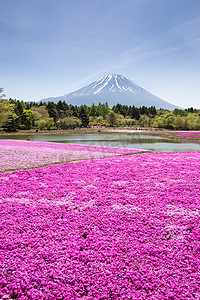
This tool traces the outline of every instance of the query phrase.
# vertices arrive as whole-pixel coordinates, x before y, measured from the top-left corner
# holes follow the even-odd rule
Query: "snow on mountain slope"
[[[46,102],[51,101],[56,103],[60,100],[65,101],[69,104],[76,105],[87,104],[85,105],[91,106],[93,103],[98,104],[99,102],[103,103],[108,102],[110,107],[119,103],[121,104],[139,107],[140,106],[148,106],[146,107],[154,106],[157,108],[162,108],[171,110],[178,107],[161,99],[155,96],[125,77],[121,75],[114,74],[110,74],[78,90],[60,97],[52,97],[41,100]]]
[[[99,80],[94,82],[89,85],[67,95],[74,96],[78,96],[95,95],[101,92],[102,93],[112,92],[114,93],[127,91],[125,92],[136,94],[136,93],[141,91],[145,91],[137,85],[125,77],[121,75],[108,75]]]

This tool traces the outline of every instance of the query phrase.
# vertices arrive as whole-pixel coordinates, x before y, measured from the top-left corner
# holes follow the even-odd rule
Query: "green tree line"
[[[200,110],[190,108],[183,110],[179,109],[175,109],[172,111],[161,109],[156,109],[154,106],[148,107],[143,106],[138,108],[134,106],[130,106],[118,104],[110,108],[107,103],[89,106],[84,105],[78,106],[74,106],[63,101],[59,101],[58,103],[50,102],[47,103],[43,102],[38,103],[34,102],[28,102],[10,99],[8,100],[4,99],[3,90],[0,88],[0,127],[2,131],[10,131],[34,129],[38,130],[67,129],[73,129],[78,127],[101,126],[114,127],[112,126],[131,127],[160,128],[174,130],[200,130]]]

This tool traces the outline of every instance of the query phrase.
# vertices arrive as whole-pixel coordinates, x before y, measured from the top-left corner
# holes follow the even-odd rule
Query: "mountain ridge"
[[[118,103],[125,105],[138,107],[143,106],[148,106],[146,107],[154,106],[158,109],[160,108],[172,110],[179,107],[175,105],[163,100],[156,96],[152,94],[124,76],[116,74],[110,74],[103,77],[99,80],[95,81],[88,85],[73,92],[57,97],[51,97],[40,100],[44,102],[52,101],[56,103],[61,100],[73,105],[80,105],[85,104],[90,107],[93,103],[97,105],[99,102],[103,103],[107,102],[110,107],[114,106]]]

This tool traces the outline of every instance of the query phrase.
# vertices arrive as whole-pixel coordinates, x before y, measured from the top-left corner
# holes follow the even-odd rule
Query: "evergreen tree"
[[[97,113],[97,109],[94,103],[93,103],[91,107],[90,106],[89,116],[95,117]]]
[[[82,122],[82,126],[85,127],[87,127],[89,123],[89,116],[87,111],[87,107],[82,105],[80,107],[79,114],[79,118],[80,118]]]
[[[75,108],[76,107],[71,104],[69,106],[69,108],[68,106],[70,113],[71,111],[71,116],[78,117],[77,109]]]
[[[19,116],[22,114],[24,109],[22,104],[21,101],[17,100],[17,103],[15,105],[15,113]]]
[[[48,102],[47,106],[46,107],[46,108],[48,111],[50,117],[53,118],[54,122],[56,123],[58,119],[58,113],[56,108],[56,104],[53,102]]]
[[[157,115],[157,111],[155,107],[156,106],[151,106],[149,109],[149,113],[152,117],[153,116]]]
[[[134,119],[139,120],[140,116],[140,114],[139,109],[134,106],[132,106],[131,111],[131,118]]]

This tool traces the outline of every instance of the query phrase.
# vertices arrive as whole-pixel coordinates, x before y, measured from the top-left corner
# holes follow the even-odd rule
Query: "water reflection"
[[[169,152],[196,151],[200,151],[200,145],[193,143],[181,143],[177,141],[168,140],[162,137],[152,135],[136,134],[126,134],[108,133],[110,134],[98,133],[100,134],[94,133],[96,134],[41,134],[26,136],[28,135],[18,135],[0,136],[0,139],[19,139],[26,140],[29,138],[34,141],[52,142],[80,144],[91,145],[103,146],[118,147],[148,149],[157,152]]]

